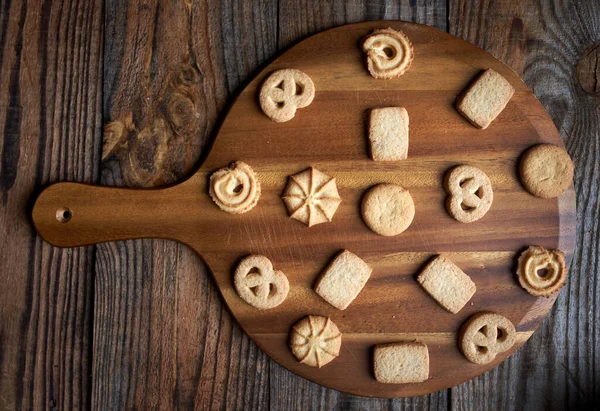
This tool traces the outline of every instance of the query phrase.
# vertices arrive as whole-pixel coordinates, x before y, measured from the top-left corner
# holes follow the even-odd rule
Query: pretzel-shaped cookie
[[[274,270],[271,262],[267,257],[260,255],[249,255],[243,259],[238,265],[235,271],[234,278],[234,285],[237,293],[247,303],[259,309],[268,309],[273,308],[281,304],[285,299],[289,291],[289,283],[287,278],[283,272]]]
[[[548,297],[560,290],[565,285],[567,272],[565,265],[564,253],[559,250],[550,251],[540,246],[531,246],[521,254],[518,261],[517,276],[520,284],[530,295]]]
[[[413,49],[412,44],[406,35],[402,32],[389,28],[385,29],[376,30],[365,38],[362,45],[363,50],[367,55],[367,66],[370,73],[374,78],[390,79],[399,77],[407,71],[411,64],[413,59]]]
[[[444,188],[449,195],[446,202],[446,207],[449,214],[459,222],[468,223],[475,221],[483,217],[490,208],[493,200],[493,192],[490,180],[485,173],[476,167],[465,165],[460,165],[451,169],[446,175],[444,181]]]
[[[261,193],[261,189],[260,184],[251,167],[243,162],[239,161],[234,163],[229,167],[222,168],[211,175],[209,185],[209,193],[214,202],[224,211],[234,214],[242,214],[252,209],[257,203]]]
[[[315,94],[315,89],[314,84],[310,77],[302,71],[295,69],[284,69],[273,72],[265,81],[261,87],[259,98],[261,109],[270,119],[276,122],[285,122],[291,120],[295,115],[297,108],[302,108],[311,104]]]
[[[504,352],[510,349],[514,344],[516,336],[516,331],[514,325],[506,318],[499,314],[488,312],[481,312],[472,316],[462,327],[459,334],[459,342],[460,348],[464,356],[471,362],[477,364],[487,364],[494,360],[497,354]]]

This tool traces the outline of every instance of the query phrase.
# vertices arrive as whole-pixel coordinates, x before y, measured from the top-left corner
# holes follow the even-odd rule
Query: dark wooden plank
[[[104,85],[104,117],[105,123],[102,183],[111,185],[154,186],[176,181],[193,171],[229,101],[258,68],[275,55],[277,18],[276,2],[209,1],[200,3],[123,1],[108,0],[105,4],[106,31]],[[269,360],[236,325],[224,305],[209,273],[193,251],[172,241],[144,240],[101,245],[98,250],[94,338],[94,378],[92,405],[97,408],[128,408],[171,407],[209,409],[265,408],[268,403],[268,384]]]
[[[307,36],[332,27],[365,20],[378,20],[383,19],[412,21],[432,26],[445,31],[447,21],[446,0],[428,0],[406,1],[398,1],[373,2],[353,1],[337,1],[329,2],[309,1],[305,2],[279,1],[278,49],[282,51]],[[418,409],[434,409],[439,410],[447,408],[447,391],[442,391],[426,396],[392,400],[370,399],[351,395],[328,389],[299,377],[271,361],[270,366],[270,409],[299,409],[402,409],[406,407],[414,407]]]
[[[575,184],[578,206],[577,246],[566,287],[561,293],[552,312],[523,349],[496,369],[451,390],[451,407],[457,409],[584,409],[600,403],[600,387],[598,371],[600,367],[600,333],[594,323],[600,315],[598,303],[600,294],[599,244],[600,236],[598,189],[600,178],[599,142],[600,138],[599,96],[593,93],[595,87],[588,73],[595,72],[586,59],[580,69],[581,84],[577,83],[577,69],[580,59],[585,58],[600,40],[600,4],[596,1],[573,1],[555,0],[535,3],[509,0],[494,2],[451,0],[449,32],[482,47],[510,65],[532,89],[552,117],[576,165]]]
[[[0,141],[0,306],[0,409],[79,409],[89,406],[89,389],[94,247],[60,250],[45,243],[35,234],[28,217],[33,195],[48,183],[66,180],[98,183],[101,140],[101,111],[102,24],[101,1],[61,1],[19,0],[0,3]]]

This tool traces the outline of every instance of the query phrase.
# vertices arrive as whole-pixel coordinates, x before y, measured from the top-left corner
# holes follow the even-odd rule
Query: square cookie
[[[369,128],[369,136],[371,156],[374,161],[396,161],[406,159],[408,154],[409,132],[409,117],[406,109],[401,107],[387,107],[385,108],[375,108],[370,111]]]
[[[515,91],[512,85],[503,77],[492,69],[489,69],[484,72],[461,94],[457,100],[456,107],[461,114],[474,125],[481,129],[487,128],[491,123],[504,109],[513,95]]]
[[[458,313],[471,298],[476,291],[476,286],[467,274],[466,274],[457,266],[449,260],[443,257],[438,255],[425,266],[417,278],[417,280],[429,295],[433,298],[446,309],[454,314]]]
[[[376,380],[383,383],[417,383],[425,381],[429,378],[429,359],[428,348],[424,343],[418,342],[397,342],[387,344],[377,345],[374,349],[374,372]]]
[[[323,299],[338,309],[343,310],[356,298],[370,277],[372,270],[364,261],[354,254],[347,250],[343,250],[330,263],[321,274],[316,283],[314,289]]]

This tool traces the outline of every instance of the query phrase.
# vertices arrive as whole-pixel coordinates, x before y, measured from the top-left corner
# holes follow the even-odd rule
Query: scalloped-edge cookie
[[[335,323],[327,317],[312,315],[308,315],[296,323],[292,328],[289,339],[289,346],[293,354],[299,362],[310,366],[320,368],[333,360],[339,355],[342,339],[342,335]]]

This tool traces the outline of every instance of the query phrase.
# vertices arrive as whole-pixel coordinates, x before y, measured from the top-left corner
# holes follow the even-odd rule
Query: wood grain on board
[[[234,102],[218,133],[210,153],[197,173],[183,183],[161,190],[117,189],[70,184],[54,185],[42,193],[34,206],[33,219],[42,237],[56,246],[70,246],[129,238],[158,237],[178,240],[196,250],[211,270],[226,303],[246,333],[271,357],[292,371],[328,387],[362,396],[393,397],[421,395],[450,387],[484,372],[513,352],[501,353],[489,366],[470,366],[458,351],[455,334],[467,318],[478,311],[495,311],[509,317],[520,333],[515,349],[531,335],[555,299],[533,298],[514,281],[514,263],[519,251],[532,244],[565,251],[569,263],[574,245],[575,211],[574,192],[568,191],[559,199],[544,200],[530,195],[522,188],[517,175],[517,159],[529,147],[540,142],[562,144],[558,133],[534,96],[514,72],[479,48],[428,26],[393,22],[366,22],[333,29],[312,37],[291,48],[257,75]],[[280,197],[288,175],[294,174],[311,165],[335,177],[342,200],[332,223],[309,228],[289,218]],[[290,278],[292,291],[283,305],[264,312],[255,310],[239,299],[231,285],[231,274],[238,260],[248,254],[264,254]],[[485,170],[495,190],[493,207],[482,220],[465,226],[449,217],[444,207],[446,193],[440,188],[443,176],[452,166],[465,162]],[[362,222],[357,206],[367,188],[381,182],[395,182],[409,189],[419,210],[409,230],[393,238],[375,235]],[[428,343],[431,359],[430,378],[422,384],[378,384],[371,376],[370,348],[379,342],[419,338]],[[430,300],[412,278],[432,255],[442,252],[469,273],[479,288],[469,307],[452,317]],[[294,119],[278,125],[261,113],[256,101],[259,86],[274,69],[294,67],[310,74],[318,93],[311,106],[298,110]],[[374,269],[370,281],[355,302],[343,312],[334,309],[311,291],[315,278],[336,252],[345,247],[360,256]],[[307,314],[318,314],[330,317],[344,333],[343,355],[321,370],[297,363],[285,343],[290,326]],[[372,107],[405,106],[411,116],[410,157],[402,162],[375,163],[368,157],[365,134],[365,113]],[[485,132],[474,127],[454,109],[454,100],[481,70],[494,68],[517,89],[508,106]],[[395,81],[376,81],[364,70],[364,53],[356,46],[365,35],[384,24],[403,31],[411,39],[416,55],[410,71]],[[257,208],[241,216],[224,213],[206,196],[208,176],[215,170],[240,158],[252,165],[261,184],[262,195]],[[55,218],[57,206],[66,206],[74,212],[70,221],[63,223]],[[444,75],[435,73],[435,67],[444,67]]]
[[[104,37],[100,4],[12,0],[0,5],[0,90],[6,91],[0,104],[1,179],[9,197],[0,207],[3,216],[0,276],[7,285],[1,293],[0,348],[0,408],[70,406],[93,396],[96,408],[147,407],[154,404],[184,408],[309,409],[447,409],[486,409],[513,408],[544,409],[584,408],[599,402],[597,349],[600,336],[593,319],[598,317],[598,191],[599,99],[588,91],[598,71],[589,59],[577,74],[578,64],[600,39],[599,3],[592,1],[482,1],[476,0],[346,1],[260,2],[190,2],[187,19],[156,2],[104,2]],[[62,180],[86,182],[97,181],[94,172],[100,159],[99,106],[98,77],[90,67],[102,68],[102,57],[95,54],[104,40],[104,124],[117,120],[139,125],[143,109],[149,121],[167,110],[141,108],[139,95],[157,101],[162,93],[148,93],[147,88],[157,89],[173,62],[153,57],[156,49],[174,46],[169,56],[186,47],[193,48],[207,100],[206,141],[211,141],[224,108],[257,70],[283,50],[311,34],[346,23],[373,19],[402,19],[432,25],[483,47],[521,74],[553,119],[577,165],[575,181],[578,204],[577,246],[568,283],[547,319],[524,347],[497,368],[454,389],[419,397],[390,400],[363,398],[328,389],[293,374],[266,357],[233,322],[209,276],[189,249],[168,241],[143,240],[103,245],[104,263],[98,263],[96,299],[89,302],[97,307],[94,353],[93,389],[84,377],[90,377],[89,364],[81,350],[92,351],[89,321],[79,322],[72,330],[75,343],[58,337],[66,318],[88,318],[91,305],[62,317],[66,301],[91,301],[73,296],[92,292],[90,249],[58,250],[37,240],[27,224],[25,206],[32,193],[47,183]],[[138,185],[130,176],[151,170],[156,143],[151,137],[142,139],[139,171],[123,177],[114,153],[104,159],[103,184]],[[177,289],[195,296],[183,302],[171,291],[165,272],[176,272]],[[93,131],[75,132],[72,117],[82,118]],[[187,172],[197,149],[184,144]],[[145,29],[155,25],[159,17],[178,40],[165,31]],[[118,90],[124,90],[118,109],[111,115],[114,97]],[[168,379],[163,376],[165,369],[175,370]],[[89,55],[85,66],[74,62]],[[163,316],[176,306],[178,315]],[[131,70],[139,61],[144,69]]]

